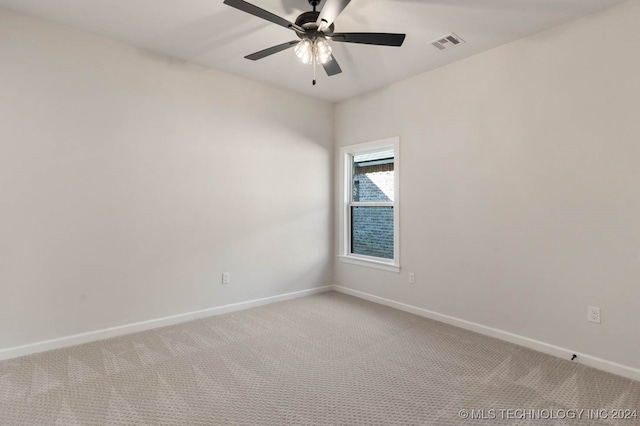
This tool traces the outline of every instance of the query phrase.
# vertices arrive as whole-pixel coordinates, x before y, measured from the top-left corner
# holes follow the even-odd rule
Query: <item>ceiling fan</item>
[[[332,53],[332,49],[328,41],[401,47],[405,38],[405,34],[389,33],[334,33],[334,20],[352,0],[326,0],[321,11],[315,11],[321,0],[307,0],[314,10],[300,14],[293,23],[243,0],[223,0],[225,4],[294,31],[300,40],[294,40],[262,50],[244,57],[255,61],[295,46],[295,53],[304,64],[313,64],[314,74],[313,85],[316,85],[315,70],[317,64],[321,64],[329,77],[343,72]]]

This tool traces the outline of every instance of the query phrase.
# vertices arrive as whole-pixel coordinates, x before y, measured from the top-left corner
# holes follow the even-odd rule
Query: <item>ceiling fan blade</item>
[[[406,36],[405,34],[387,33],[335,33],[327,37],[329,37],[332,41],[376,45],[395,46],[397,47],[402,45]]]
[[[332,55],[330,61],[325,64],[323,64],[323,66],[328,76],[332,76],[341,73],[342,71],[338,63],[333,55]]]
[[[286,28],[296,28],[297,26],[289,21],[274,14],[258,7],[243,0],[224,0],[223,3],[240,10],[255,16],[266,20]]]
[[[271,47],[244,57],[247,59],[254,60],[254,61],[271,55],[287,49],[299,43],[299,41],[295,40]]]
[[[328,28],[334,21],[337,17],[344,9],[350,2],[352,0],[327,0],[324,5],[319,15],[316,23],[318,27],[322,30]]]

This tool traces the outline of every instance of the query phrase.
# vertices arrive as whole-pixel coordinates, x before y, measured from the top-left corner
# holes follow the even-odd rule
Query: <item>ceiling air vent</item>
[[[454,33],[449,34],[441,37],[431,43],[434,46],[440,50],[445,50],[450,49],[466,42]]]

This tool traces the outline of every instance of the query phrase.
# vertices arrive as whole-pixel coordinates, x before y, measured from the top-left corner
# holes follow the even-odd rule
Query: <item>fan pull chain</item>
[[[316,61],[316,56],[314,51],[313,58],[313,80],[312,85],[315,86],[316,84],[316,66],[317,62]]]

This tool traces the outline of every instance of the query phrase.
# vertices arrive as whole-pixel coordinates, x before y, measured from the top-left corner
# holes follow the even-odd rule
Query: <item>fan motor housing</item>
[[[317,20],[320,12],[316,11],[311,11],[300,14],[296,19],[295,24],[305,30],[305,35],[297,34],[300,38],[312,36],[316,33],[318,28],[317,24]],[[332,24],[321,33],[328,35],[332,34],[334,31],[334,24]]]

